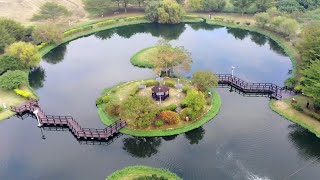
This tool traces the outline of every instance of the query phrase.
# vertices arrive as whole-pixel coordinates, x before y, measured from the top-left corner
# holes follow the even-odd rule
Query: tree
[[[6,70],[21,70],[25,68],[17,58],[9,55],[5,55],[0,58],[0,73],[1,73]]]
[[[53,2],[46,2],[40,7],[40,11],[32,17],[32,20],[55,20],[61,17],[70,15],[71,14],[67,9],[67,8],[63,6]]]
[[[257,6],[258,11],[262,12],[266,12],[267,10],[268,9],[274,6],[275,6],[275,0],[256,0],[255,2],[256,8]]]
[[[304,7],[304,8],[309,10],[310,8],[311,10],[316,8],[319,7],[320,7],[320,1],[318,0],[297,0],[300,5]]]
[[[56,26],[52,24],[47,24],[43,25],[37,26],[33,32],[32,36],[35,43],[38,44],[42,43],[43,42],[58,44],[58,43],[62,42],[63,35],[63,31],[61,30]]]
[[[279,1],[278,1],[276,5],[278,9],[279,10],[283,12],[290,13],[297,11],[304,11],[303,5],[302,7],[296,0],[281,0]]]
[[[157,111],[157,109],[153,101],[150,97],[135,95],[136,96],[131,96],[121,105],[120,118],[130,122],[131,121],[137,127],[141,128],[145,128],[151,125],[151,121],[155,118]]]
[[[171,72],[175,71],[176,73],[179,71],[185,70],[189,70],[191,66],[192,61],[191,56],[191,54],[182,47],[174,47],[167,42],[169,41],[159,41],[158,44],[157,48],[152,57],[155,58],[151,61],[154,62],[154,71],[159,74],[164,71],[166,76],[169,76]]]
[[[24,40],[23,39],[26,33],[26,31],[25,27],[20,24],[22,23],[19,23],[13,20],[4,18],[0,18],[0,29],[4,28],[5,31],[10,34],[11,37],[16,41]],[[2,37],[2,32],[1,35]]]
[[[104,13],[110,11],[114,9],[116,5],[115,4],[113,0],[83,0],[84,4],[84,6],[85,10],[89,12],[91,15],[96,16],[103,16]],[[117,1],[119,6],[120,6],[120,1]]]
[[[320,24],[316,23],[314,23],[304,28],[301,34],[302,34],[301,40],[298,45],[298,48],[302,58],[303,62],[303,66],[309,65],[311,62],[317,60],[315,59],[320,59],[320,50],[319,46],[320,42]]]
[[[191,112],[188,112],[188,114],[192,120],[196,119],[203,111],[206,103],[206,100],[204,95],[202,92],[194,90],[190,90],[187,92],[187,96],[182,100],[181,104],[185,107],[190,108]]]
[[[204,0],[189,0],[188,3],[188,5],[191,9],[196,11],[203,10],[203,6]]]
[[[43,87],[44,86],[45,78],[46,80],[46,75],[45,70],[41,67],[35,67],[37,68],[33,68],[30,72],[28,77],[30,86],[34,89],[39,89]]]
[[[12,90],[18,88],[19,88],[19,86],[23,84],[27,84],[28,82],[27,72],[26,74],[25,72],[18,70],[14,70],[16,71],[8,71],[1,76],[0,77],[0,88],[7,90]]]
[[[174,124],[178,124],[180,121],[180,117],[178,113],[171,111],[162,111],[160,114],[160,118],[167,123],[171,125]]]
[[[256,1],[254,0],[231,0],[231,2],[235,8],[243,14],[244,14],[244,12]]]
[[[183,9],[180,4],[179,4],[174,0],[164,0],[156,1],[152,0],[154,1],[149,2],[146,8],[146,15],[147,17],[150,21],[159,23],[164,24],[175,24],[180,23],[185,13]]]
[[[286,37],[288,37],[291,35],[295,34],[299,28],[299,24],[295,19],[289,18],[282,16],[278,16],[274,18],[273,18],[271,22],[271,27],[270,25],[271,30],[272,30]]]
[[[205,10],[210,11],[222,11],[226,5],[226,0],[203,0],[203,6]]]
[[[316,100],[319,100],[320,98],[320,58],[319,60],[315,60],[311,62],[311,64],[306,67],[302,72],[303,76],[301,79],[301,83],[302,91],[308,96],[312,97]]]
[[[34,67],[38,65],[41,59],[41,55],[39,54],[38,49],[37,47],[29,43],[21,42],[16,42],[9,46],[6,51],[9,55],[13,56],[20,60],[20,62],[25,68],[29,68]]]
[[[11,44],[15,41],[15,38],[10,35],[5,29],[6,28],[0,27],[0,35],[1,33],[0,40],[0,54],[2,54],[2,53],[7,46]]]
[[[266,27],[270,20],[271,19],[269,14],[264,12],[265,13],[258,13],[254,15],[254,20],[255,18],[256,23],[258,26],[263,28]]]
[[[218,84],[218,80],[217,76],[213,73],[208,71],[204,71],[200,70],[193,74],[191,81],[194,86],[197,87],[198,90],[205,93],[211,90],[212,88],[217,86]]]

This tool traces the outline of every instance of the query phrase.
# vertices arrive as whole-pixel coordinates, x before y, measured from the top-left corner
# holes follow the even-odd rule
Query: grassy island
[[[183,133],[199,127],[207,122],[217,115],[220,109],[221,101],[219,94],[213,90],[210,95],[204,95],[193,86],[189,80],[180,80],[182,87],[180,90],[175,87],[178,82],[178,79],[172,78],[164,78],[162,84],[169,88],[169,97],[162,101],[151,98],[152,93],[151,88],[158,85],[158,81],[151,79],[140,81],[133,81],[120,84],[111,88],[106,89],[102,94],[102,96],[97,99],[98,111],[100,118],[105,125],[109,125],[121,118],[127,121],[128,126],[120,131],[122,133],[135,136],[168,136]],[[125,112],[126,110],[133,106],[137,107],[131,112]],[[140,106],[144,106],[141,111],[136,111]],[[145,114],[145,118],[139,117],[141,114]],[[142,84],[146,88],[139,88]],[[138,114],[138,116],[132,116],[132,114]],[[191,103],[187,101],[193,101]],[[199,98],[194,97],[199,96]]]
[[[182,180],[182,178],[181,178],[175,174],[165,169],[151,168],[152,167],[142,166],[130,166],[120,170],[119,170],[115,172],[106,178],[106,180],[126,180],[145,179],[158,179],[177,180]]]

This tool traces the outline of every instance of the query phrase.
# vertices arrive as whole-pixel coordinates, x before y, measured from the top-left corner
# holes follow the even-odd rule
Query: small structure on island
[[[162,101],[169,97],[169,88],[167,86],[163,85],[159,85],[161,84],[157,85],[153,87],[152,87],[151,91],[152,89],[152,98],[156,100],[157,101]]]

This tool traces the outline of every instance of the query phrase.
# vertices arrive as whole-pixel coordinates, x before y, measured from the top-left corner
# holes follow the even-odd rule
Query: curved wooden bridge
[[[20,114],[26,113],[30,113],[34,114],[37,118],[40,127],[41,126],[43,125],[48,126],[56,126],[67,127],[74,135],[76,137],[79,139],[84,138],[82,139],[101,140],[107,140],[112,137],[116,134],[120,132],[118,131],[127,125],[125,121],[119,121],[109,126],[108,126],[104,129],[82,128],[76,120],[71,116],[58,116],[46,115],[42,110],[39,105],[37,100],[30,100],[17,107],[11,107],[11,110],[19,115]]]
[[[265,94],[269,95],[269,97],[277,99],[282,99],[284,94],[283,89],[283,88],[271,83],[250,83],[243,80],[237,77],[230,74],[217,74],[218,80],[218,84],[223,85],[227,85],[235,88],[243,92],[244,93],[252,93]]]

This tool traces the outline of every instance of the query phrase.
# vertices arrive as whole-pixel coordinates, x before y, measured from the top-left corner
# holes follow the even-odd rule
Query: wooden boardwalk
[[[34,100],[30,100],[26,102],[17,107],[11,107],[11,110],[17,113],[17,114],[30,113],[34,113],[34,111],[38,111],[37,115],[36,115],[41,125],[50,126],[61,126],[68,127],[73,134],[79,139],[81,138],[85,139],[98,140],[107,140],[111,137],[120,132],[118,131],[127,125],[125,121],[119,121],[109,126],[108,126],[104,129],[82,128],[76,120],[71,116],[57,116],[47,115],[43,112],[38,103],[38,101]]]
[[[279,99],[277,100],[282,99],[283,88],[271,83],[250,83],[243,80],[235,76],[233,76],[230,74],[217,74],[218,80],[218,84],[223,85],[228,85],[237,89],[243,92],[244,93],[249,93],[266,94],[270,96],[272,98]]]

